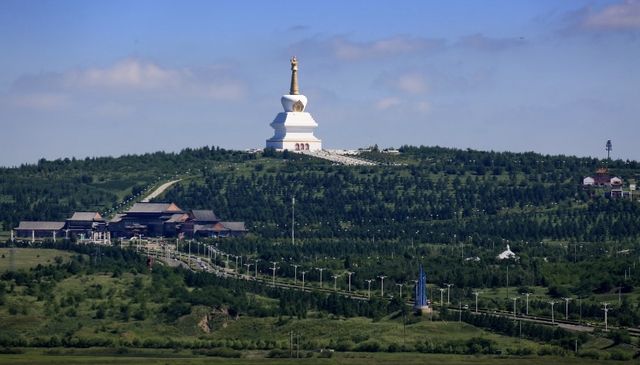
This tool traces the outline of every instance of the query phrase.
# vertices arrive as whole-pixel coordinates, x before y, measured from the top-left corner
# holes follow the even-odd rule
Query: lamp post
[[[517,310],[517,300],[520,298],[518,297],[513,297],[512,299],[514,303],[513,304],[513,314],[515,320],[517,316],[516,308]]]
[[[478,297],[480,293],[481,295],[481,292],[475,291],[473,293],[475,296],[475,313],[478,313]]]
[[[334,280],[334,291],[337,291],[337,278],[341,276],[339,275],[332,275],[332,277]]]
[[[533,293],[525,292],[527,293],[523,293],[521,294],[526,296],[526,315],[529,315],[529,296]]]
[[[291,265],[294,267],[294,285],[296,285],[297,281],[297,269],[299,265],[295,264]]]
[[[447,303],[449,306],[450,302],[450,290],[451,286],[454,286],[454,284],[446,283],[445,284],[447,287]]]
[[[402,287],[405,285],[402,283],[396,283],[395,285],[399,287],[399,296],[401,300],[402,298]]]
[[[377,277],[381,279],[381,297],[384,298],[384,279],[388,276],[381,275]]]
[[[257,281],[258,273],[258,261],[259,261],[261,260],[257,259],[255,261],[255,278]]]
[[[250,266],[252,266],[252,264],[248,263],[244,264],[244,267],[245,265],[247,269],[246,270],[246,274],[248,279],[250,276]]]
[[[573,299],[572,298],[564,297],[561,299],[565,300],[565,320],[568,320],[568,315],[569,301]]]
[[[548,303],[551,305],[551,312],[552,324],[555,324],[554,311],[554,306],[556,303],[555,301],[552,301]]]
[[[272,283],[275,288],[275,275],[277,268],[276,266],[277,262],[272,262],[273,266],[271,269],[272,271]]]
[[[371,296],[370,294],[371,292],[371,282],[375,280],[371,279],[366,279],[368,280],[364,280],[368,283],[368,298],[372,297]]]
[[[603,308],[604,314],[605,332],[609,331],[608,330],[608,311],[610,310],[608,307],[609,303],[605,302],[604,302],[601,304],[605,307]]]
[[[301,271],[302,279],[302,289],[304,292],[305,278],[306,271]]]
[[[322,274],[324,269],[325,271],[325,268],[316,268],[320,273],[320,280],[319,278],[320,288],[324,287],[323,286],[322,281],[323,279]]]
[[[351,292],[351,276],[355,273],[353,272],[347,272],[348,278],[348,292]]]
[[[440,305],[442,308],[444,304],[443,303],[443,294],[445,290],[444,288],[439,288],[441,296],[440,294]]]

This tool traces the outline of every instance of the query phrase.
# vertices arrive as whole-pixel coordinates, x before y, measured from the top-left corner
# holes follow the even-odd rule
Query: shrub
[[[362,342],[357,345],[355,349],[355,351],[362,352],[376,352],[380,351],[381,346],[380,345],[377,341],[373,340],[367,340],[369,341]]]

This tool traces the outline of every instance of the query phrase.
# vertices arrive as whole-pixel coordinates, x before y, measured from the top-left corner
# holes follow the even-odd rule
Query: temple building
[[[244,222],[231,222],[221,221],[212,210],[183,210],[174,203],[149,203],[145,202],[134,204],[128,211],[118,214],[107,222],[98,212],[75,212],[72,217],[63,221],[21,221],[18,226],[12,230],[11,237],[35,242],[44,240],[73,239],[79,242],[91,242],[105,244],[110,243],[112,238],[128,238],[136,236],[151,237],[218,237],[241,236],[248,232]]]
[[[298,69],[298,62],[295,56],[291,60],[291,85],[289,94],[281,96],[281,101],[284,111],[279,113],[270,125],[274,130],[274,136],[266,141],[266,147],[278,150],[305,151],[314,151],[323,149],[321,140],[314,136],[314,130],[318,125],[313,118],[310,113],[306,112],[307,98],[299,92],[297,73]]]

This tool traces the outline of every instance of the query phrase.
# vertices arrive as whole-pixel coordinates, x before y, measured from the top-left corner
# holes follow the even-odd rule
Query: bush
[[[610,356],[610,359],[613,360],[622,361],[626,361],[631,360],[631,356],[628,354],[624,353],[620,351],[613,351]]]
[[[362,342],[357,345],[355,349],[355,351],[362,352],[376,352],[380,351],[381,346],[380,345],[377,341],[373,340],[367,340],[369,341]]]
[[[194,351],[195,355],[196,354],[208,356],[228,358],[239,358],[243,355],[241,352],[230,348],[224,347],[208,349]]]
[[[592,350],[588,351],[578,352],[578,357],[588,358],[591,359],[598,360],[600,357],[599,353],[597,351]]]
[[[290,357],[290,353],[288,350],[278,349],[272,349],[267,355],[268,358],[288,358]]]

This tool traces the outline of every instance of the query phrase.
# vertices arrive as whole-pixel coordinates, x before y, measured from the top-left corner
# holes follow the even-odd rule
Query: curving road
[[[162,194],[163,192],[174,184],[182,180],[180,179],[176,179],[178,180],[173,180],[163,184],[156,189],[151,193],[141,200],[141,202],[146,203]]]

